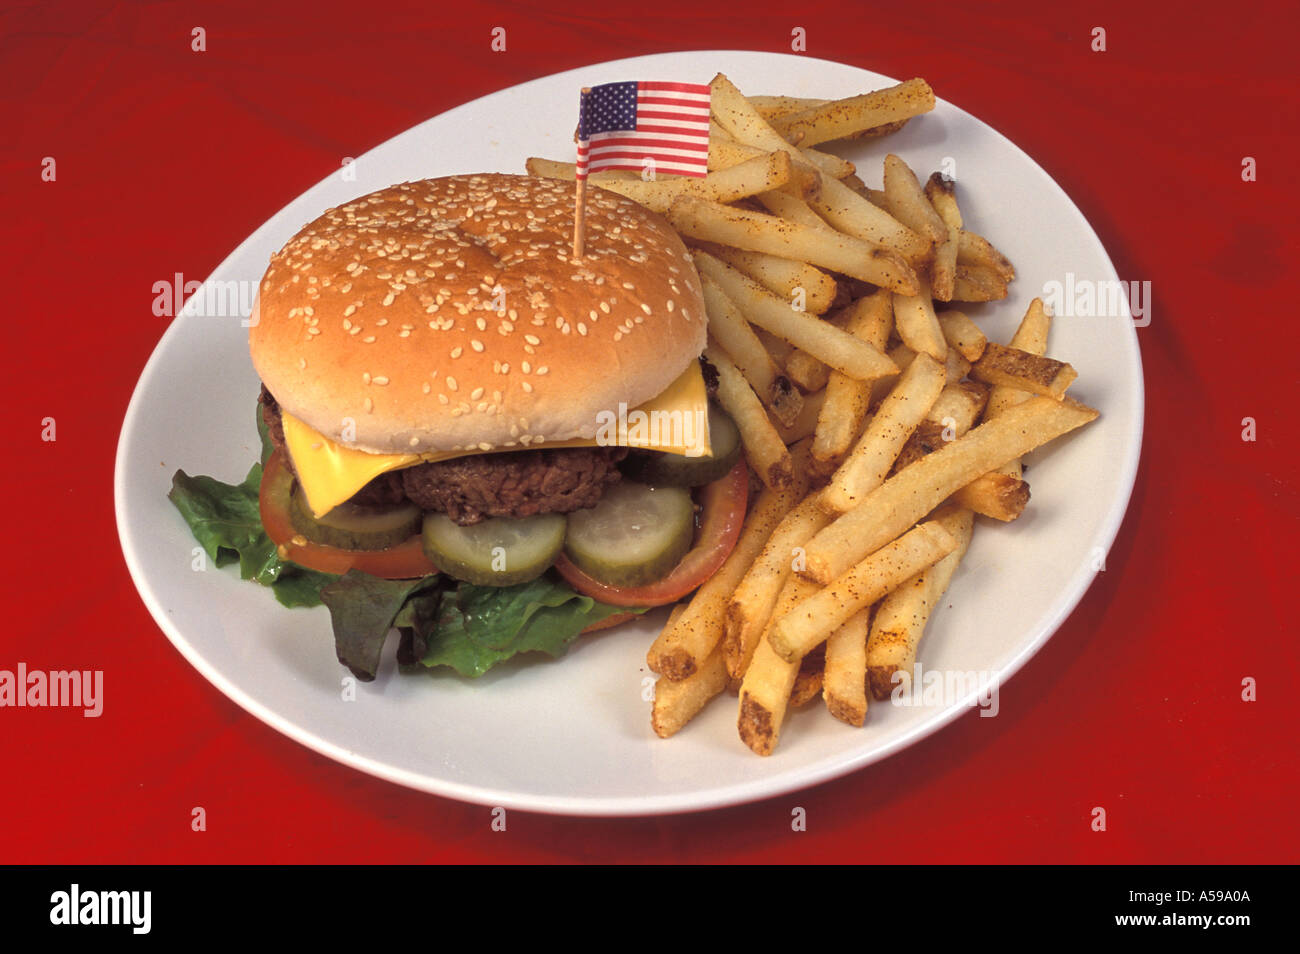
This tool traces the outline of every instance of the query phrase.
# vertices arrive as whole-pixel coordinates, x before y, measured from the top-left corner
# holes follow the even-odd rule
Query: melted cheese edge
[[[493,452],[530,449],[611,446],[629,446],[692,457],[711,454],[707,420],[708,404],[707,391],[699,363],[694,361],[660,396],[630,411],[624,406],[597,414],[595,438],[548,442],[533,442],[527,447],[493,448]],[[423,463],[435,462],[481,453],[481,449],[419,454],[383,454],[361,451],[332,440],[282,410],[285,444],[306,499],[317,518],[355,495],[367,483],[382,474]]]

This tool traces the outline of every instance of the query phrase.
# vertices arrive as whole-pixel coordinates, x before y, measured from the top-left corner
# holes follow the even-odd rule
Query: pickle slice
[[[455,578],[478,585],[507,586],[535,579],[550,567],[563,548],[566,530],[566,517],[561,514],[545,514],[521,518],[491,517],[471,526],[459,526],[443,513],[425,514],[423,525],[423,544],[425,552],[440,570]]]
[[[720,478],[730,471],[742,452],[739,430],[725,411],[711,402],[709,409],[709,432],[712,455],[693,458],[651,450],[632,449],[620,466],[621,471],[636,481],[654,486],[692,487],[704,485]]]
[[[410,504],[388,507],[376,507],[344,503],[318,518],[314,516],[300,487],[295,483],[290,498],[290,520],[295,531],[310,541],[349,550],[382,550],[399,545],[420,532],[422,512],[417,506]]]
[[[665,577],[691,548],[694,534],[694,506],[689,490],[674,486],[652,487],[625,479],[609,489],[595,507],[570,514],[565,545],[566,556],[592,578],[609,585],[629,587],[642,586]]]

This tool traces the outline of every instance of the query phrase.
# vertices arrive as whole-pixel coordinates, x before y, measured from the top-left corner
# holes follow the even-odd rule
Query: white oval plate
[[[240,581],[233,570],[191,570],[193,538],[166,496],[175,468],[238,482],[257,456],[254,404],[258,386],[240,319],[183,315],[173,321],[143,372],[124,420],[115,470],[117,522],[128,567],[150,612],[175,646],[213,684],[253,715],[314,750],[378,777],[447,797],[507,808],[581,815],[635,815],[696,810],[741,803],[805,787],[871,764],[921,739],[967,710],[970,697],[917,708],[874,703],[863,729],[838,723],[818,703],[790,715],[775,755],[759,759],[737,740],[733,699],[718,699],[672,740],[659,740],[650,731],[644,654],[665,613],[578,643],[562,661],[532,654],[472,681],[448,675],[400,677],[389,652],[379,678],[345,702],[326,609],[284,610],[267,589]],[[1101,419],[1031,457],[1032,501],[1024,517],[1009,526],[983,522],[920,648],[925,669],[990,673],[1003,684],[1051,635],[1081,599],[1122,520],[1134,480],[1141,441],[1143,389],[1134,323],[1123,317],[1056,319],[1049,350],[1080,372],[1072,393],[1101,410]],[[632,78],[706,82],[722,70],[745,92],[838,98],[896,82],[854,67],[800,56],[722,51],[655,55],[595,65],[499,91],[422,123],[357,159],[354,182],[337,173],[291,202],[233,252],[208,280],[257,283],[271,254],[323,209],[398,181],[477,171],[522,172],[526,156],[571,159],[577,92],[583,86]],[[936,109],[883,142],[842,147],[871,185],[878,185],[885,151],[901,154],[922,177],[952,161],[966,223],[1001,247],[1019,269],[1008,301],[969,308],[993,340],[1006,340],[1046,281],[1117,281],[1107,254],[1082,214],[1048,175],[1011,142],[977,119],[941,101]]]

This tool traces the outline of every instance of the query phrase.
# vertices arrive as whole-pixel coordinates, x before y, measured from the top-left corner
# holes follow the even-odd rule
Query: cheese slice
[[[502,451],[550,448],[621,446],[649,449],[691,457],[710,454],[707,391],[698,362],[694,361],[660,396],[630,411],[624,406],[596,415],[596,435],[592,438],[539,443],[535,441],[526,447],[494,449]],[[309,506],[318,518],[357,493],[365,484],[384,473],[424,463],[435,462],[481,453],[478,449],[425,454],[382,454],[363,452],[331,440],[292,415],[282,412],[285,443]]]

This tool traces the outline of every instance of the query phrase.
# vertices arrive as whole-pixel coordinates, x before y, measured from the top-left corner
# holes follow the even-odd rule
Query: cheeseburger
[[[328,573],[362,573],[393,581],[440,575],[471,587],[513,587],[544,577],[607,606],[633,608],[673,603],[707,579],[726,557],[743,518],[748,473],[734,424],[710,400],[701,355],[707,339],[700,280],[684,245],[664,219],[623,196],[588,188],[585,254],[572,256],[573,184],[536,177],[484,173],[402,183],[331,209],[307,225],[273,257],[262,281],[248,345],[261,383],[260,412],[274,451],[262,477],[260,516],[282,559]]]

